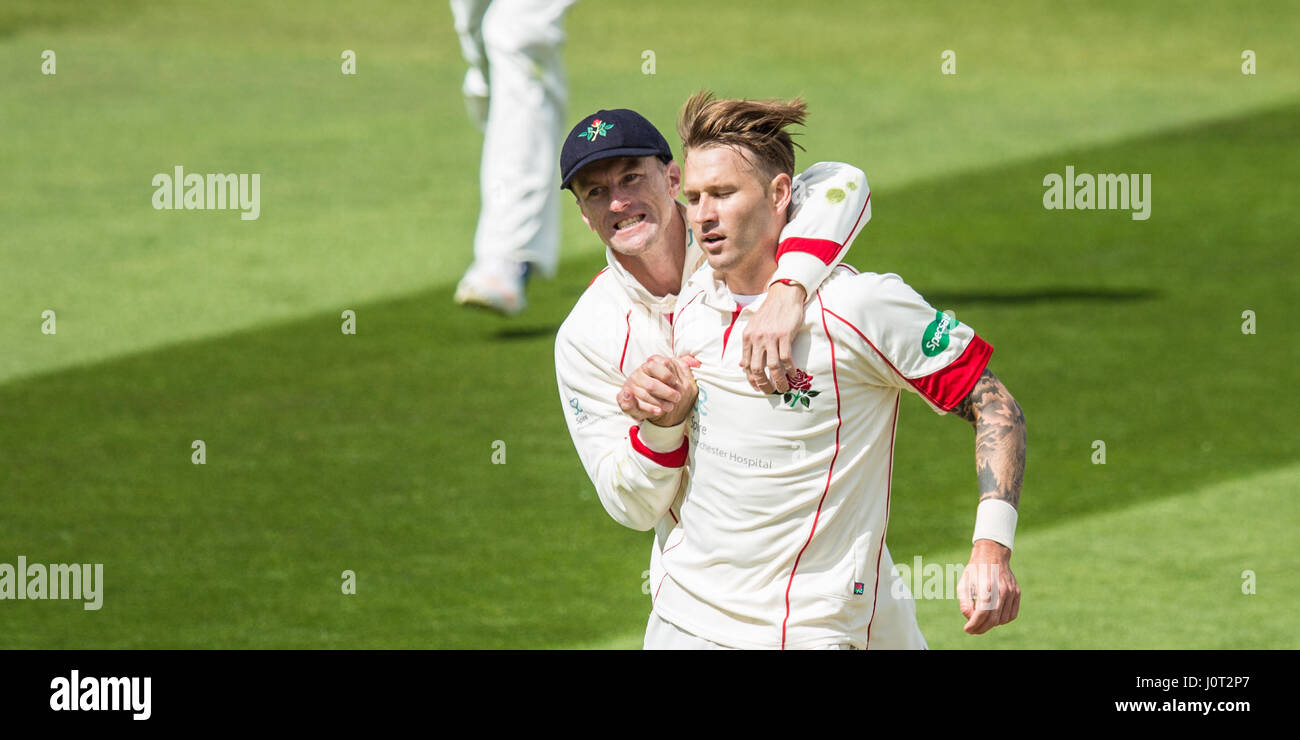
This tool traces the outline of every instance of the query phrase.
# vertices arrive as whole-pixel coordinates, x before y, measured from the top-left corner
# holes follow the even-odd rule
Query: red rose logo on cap
[[[579,133],[579,136],[585,138],[589,141],[594,141],[597,136],[606,136],[606,132],[614,126],[614,124],[604,122],[600,119],[594,119],[587,130]]]

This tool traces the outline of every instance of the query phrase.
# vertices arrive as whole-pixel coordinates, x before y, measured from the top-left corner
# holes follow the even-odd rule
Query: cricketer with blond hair
[[[884,546],[891,498],[893,448],[902,390],[918,394],[938,413],[952,413],[973,425],[980,496],[969,563],[958,586],[965,631],[978,634],[1016,618],[1021,594],[1009,565],[1025,461],[1025,423],[1021,408],[987,366],[993,349],[970,327],[930,306],[896,274],[862,273],[840,264],[813,294],[792,344],[794,370],[784,392],[766,393],[752,387],[739,367],[734,337],[764,304],[791,198],[794,154],[787,127],[805,121],[804,102],[717,100],[704,91],[689,98],[680,115],[688,221],[707,259],[677,298],[671,355],[648,358],[647,364],[670,363],[675,373],[650,383],[634,372],[622,392],[652,399],[671,393],[681,398],[672,412],[649,417],[658,445],[679,450],[691,473],[663,547],[645,643],[646,648],[868,648],[883,603],[878,584],[890,578]]]
[[[600,110],[581,119],[566,138],[561,157],[562,187],[572,190],[584,221],[605,245],[608,266],[592,280],[556,336],[556,380],[572,441],[606,511],[618,522],[634,529],[654,529],[648,582],[659,582],[662,535],[676,525],[674,507],[687,477],[682,452],[659,444],[660,428],[650,421],[636,423],[619,409],[638,403],[629,396],[615,401],[623,382],[652,355],[671,354],[672,311],[683,283],[704,261],[704,255],[688,228],[684,205],[677,201],[682,175],[665,139],[651,123],[633,110]],[[779,257],[768,300],[736,338],[746,379],[759,392],[787,392],[791,342],[802,321],[807,291],[826,278],[870,216],[869,193],[862,170],[840,163],[817,163],[793,179],[797,187],[808,196],[783,229]],[[914,605],[904,583],[897,577],[880,583],[883,606],[871,647],[898,648],[925,647],[914,625]],[[672,398],[645,408],[650,415],[672,412]],[[832,203],[820,194],[849,186],[844,198]]]

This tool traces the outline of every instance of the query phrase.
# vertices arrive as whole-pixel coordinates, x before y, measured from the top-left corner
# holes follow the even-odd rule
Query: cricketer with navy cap
[[[584,221],[606,247],[607,267],[596,275],[557,333],[555,354],[558,389],[571,438],[606,512],[619,523],[638,530],[656,530],[647,585],[659,582],[663,538],[675,523],[687,481],[685,445],[663,443],[664,439],[682,439],[678,429],[658,427],[654,421],[673,411],[673,392],[664,387],[666,399],[618,397],[632,372],[649,374],[640,384],[689,377],[690,357],[672,357],[671,338],[674,302],[683,285],[706,260],[688,227],[683,204],[677,201],[683,176],[667,142],[655,126],[634,110],[609,108],[581,118],[565,139],[561,154],[561,188],[572,190]],[[842,163],[817,163],[794,178],[795,196],[767,296],[742,338],[742,365],[753,387],[765,393],[789,390],[786,374],[795,374],[790,347],[801,324],[806,300],[839,263],[870,216],[870,192],[863,171]],[[896,576],[881,581],[879,627],[872,635],[871,648],[924,648],[924,641],[915,626],[915,608],[905,584]],[[622,410],[636,405],[649,417],[637,424]],[[832,188],[845,198],[824,197]]]
[[[665,163],[672,161],[673,155],[667,142],[657,129],[638,113],[627,109],[602,110],[592,115],[584,128],[582,123],[574,129],[561,152],[562,189],[569,188],[573,178],[585,165],[601,160],[616,157],[632,157],[653,156]],[[572,139],[585,140],[592,146],[583,147],[575,143],[569,143]]]

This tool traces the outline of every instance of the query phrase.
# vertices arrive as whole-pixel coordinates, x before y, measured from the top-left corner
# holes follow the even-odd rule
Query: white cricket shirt
[[[679,299],[673,330],[672,352],[693,354],[703,365],[694,371],[700,391],[686,449],[691,473],[670,527],[663,533],[659,580],[651,583],[654,612],[681,629],[719,644],[743,648],[816,648],[848,642],[864,649],[875,626],[878,586],[890,577],[884,545],[889,510],[893,447],[901,390],[916,392],[941,414],[968,396],[993,351],[970,327],[934,309],[895,274],[860,274],[841,264],[807,305],[804,324],[792,348],[799,374],[792,393],[765,395],[751,388],[740,366],[740,335],[762,299],[741,310],[706,263],[690,280]]]

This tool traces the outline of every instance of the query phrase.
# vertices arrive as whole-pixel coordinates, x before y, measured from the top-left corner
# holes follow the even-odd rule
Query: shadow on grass
[[[551,326],[513,327],[499,329],[493,334],[494,338],[507,341],[525,339],[534,339],[542,337],[553,337],[558,333],[559,324]]]
[[[1043,303],[1096,302],[1108,303],[1153,300],[1161,297],[1162,292],[1147,288],[1118,289],[1074,287],[1055,287],[1020,291],[935,291],[926,296],[932,304],[999,305],[1018,305]]]

